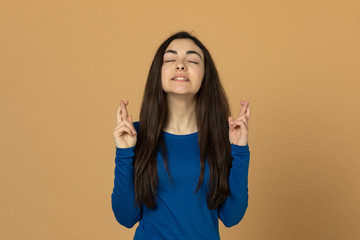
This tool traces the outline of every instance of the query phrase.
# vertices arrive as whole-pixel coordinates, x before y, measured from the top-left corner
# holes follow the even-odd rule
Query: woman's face
[[[200,88],[204,75],[204,55],[202,51],[192,40],[188,39],[176,39],[171,42],[167,48],[163,57],[162,74],[161,73],[162,86],[163,90],[169,94],[176,94],[195,95]]]

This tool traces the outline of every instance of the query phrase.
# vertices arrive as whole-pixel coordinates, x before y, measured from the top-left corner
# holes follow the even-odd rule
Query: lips
[[[184,75],[176,75],[170,80],[184,81],[189,81],[188,77]]]

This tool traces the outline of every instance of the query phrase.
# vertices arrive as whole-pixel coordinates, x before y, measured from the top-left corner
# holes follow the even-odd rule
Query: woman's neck
[[[168,107],[167,112],[167,119],[165,124],[164,131],[174,134],[177,134],[181,135],[193,133],[197,131],[196,116],[195,107],[196,109],[196,104],[194,96],[187,97],[183,95],[167,95],[167,103]]]

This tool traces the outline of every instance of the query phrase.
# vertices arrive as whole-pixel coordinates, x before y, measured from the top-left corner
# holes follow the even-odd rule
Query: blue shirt
[[[231,152],[233,159],[229,177],[229,185],[231,193],[217,209],[208,209],[206,196],[208,188],[209,172],[209,166],[206,160],[204,179],[200,189],[194,195],[200,174],[200,152],[198,142],[198,132],[184,135],[176,135],[162,131],[168,151],[168,162],[172,183],[169,178],[160,152],[157,153],[157,166],[159,181],[158,186],[157,205],[156,209],[148,209],[144,204],[139,208],[134,206],[135,197],[134,186],[134,169],[132,163],[135,147],[125,148],[116,148],[114,186],[112,196],[112,207],[116,220],[122,225],[131,229],[135,223],[139,221],[134,238],[136,240],[161,240],[165,239],[194,240],[220,240],[218,222],[219,218],[226,227],[231,227],[239,223],[243,217],[248,205],[248,174],[250,154],[248,145],[242,146],[231,144]],[[136,130],[139,131],[139,121],[133,123]]]

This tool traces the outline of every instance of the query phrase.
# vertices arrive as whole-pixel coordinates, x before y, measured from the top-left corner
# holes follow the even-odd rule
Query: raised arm
[[[132,159],[134,155],[134,147],[126,148],[116,148],[115,167],[115,175],[113,192],[111,196],[112,204],[112,209],[114,213],[116,220],[122,225],[128,228],[132,228],[135,223],[139,221],[142,217],[142,207],[139,208],[134,205],[135,198],[134,185],[134,170],[132,162]]]
[[[243,217],[245,213],[248,206],[248,173],[249,167],[250,153],[248,143],[246,146],[242,146],[231,144],[233,160],[232,165],[230,172],[229,179],[230,194],[223,203],[219,206],[218,211],[218,215],[220,219],[226,227],[231,227],[239,223]]]
[[[128,101],[125,102],[121,100],[120,105],[117,111],[117,125],[113,132],[116,147],[114,188],[111,197],[112,207],[115,217],[120,224],[128,228],[131,228],[138,221],[142,218],[142,207],[136,207],[134,204],[135,199],[134,176],[133,157],[135,156],[134,151],[137,138],[137,132],[139,129],[139,122],[132,122],[132,116],[129,116],[126,107]]]

